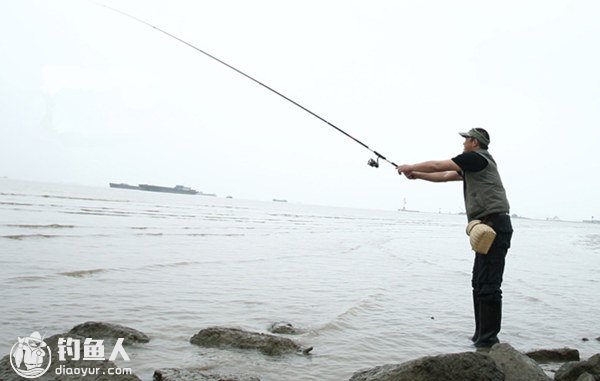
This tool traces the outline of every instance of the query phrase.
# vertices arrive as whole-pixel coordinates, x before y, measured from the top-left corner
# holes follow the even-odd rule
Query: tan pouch
[[[494,241],[496,236],[496,232],[489,226],[485,224],[480,220],[473,220],[467,225],[466,232],[470,239],[470,243],[473,250],[477,253],[484,254],[488,253]]]

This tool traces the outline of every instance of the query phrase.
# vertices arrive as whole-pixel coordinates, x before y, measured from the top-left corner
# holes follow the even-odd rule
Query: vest
[[[487,160],[488,164],[483,170],[476,172],[463,172],[464,183],[463,187],[464,193],[466,213],[469,221],[476,219],[480,219],[487,215],[495,213],[509,213],[509,205],[503,185],[499,174],[497,168],[496,162],[487,150],[480,149],[475,152],[483,157]]]

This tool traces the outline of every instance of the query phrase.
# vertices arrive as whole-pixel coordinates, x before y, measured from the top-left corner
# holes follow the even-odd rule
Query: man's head
[[[474,151],[478,149],[487,149],[490,142],[490,138],[488,133],[485,129],[481,128],[474,128],[466,132],[462,132],[458,134],[465,138],[465,142],[463,144],[464,152],[469,152]]]

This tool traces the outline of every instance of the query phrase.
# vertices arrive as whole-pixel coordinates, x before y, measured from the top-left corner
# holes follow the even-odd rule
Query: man
[[[467,132],[459,134],[465,138],[463,153],[449,160],[430,161],[409,165],[402,165],[397,168],[399,173],[403,173],[408,179],[420,179],[433,182],[463,181],[463,187],[466,211],[469,222],[477,219],[490,226],[496,231],[496,238],[487,254],[475,253],[475,257],[472,275],[473,298],[475,322],[475,333],[471,339],[477,348],[487,348],[499,342],[497,335],[501,328],[502,304],[502,295],[501,286],[505,263],[505,257],[509,248],[513,230],[509,215],[509,204],[500,178],[495,160],[488,151],[490,140],[488,132],[482,128],[474,128]]]

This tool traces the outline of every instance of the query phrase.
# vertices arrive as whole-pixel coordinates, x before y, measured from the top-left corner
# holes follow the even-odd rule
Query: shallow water
[[[154,369],[169,367],[208,367],[214,372],[250,373],[264,380],[344,380],[361,368],[404,361],[425,355],[472,350],[469,339],[473,329],[470,284],[472,257],[464,231],[465,216],[342,208],[157,193],[0,179],[0,275],[1,297],[0,354],[5,356],[18,338],[37,330],[48,335],[65,332],[75,325],[92,319],[130,326],[151,335],[151,343],[126,348],[132,360],[118,365],[129,367],[144,380],[151,380]],[[600,304],[600,224],[515,219],[513,245],[508,254],[504,285],[504,318],[501,339],[522,350],[568,346],[579,349],[584,359],[600,351]],[[189,338],[203,327],[223,325],[264,332],[273,321],[287,320],[304,331],[294,339],[314,347],[312,356],[290,355],[270,358],[253,351],[206,349],[189,344]]]

